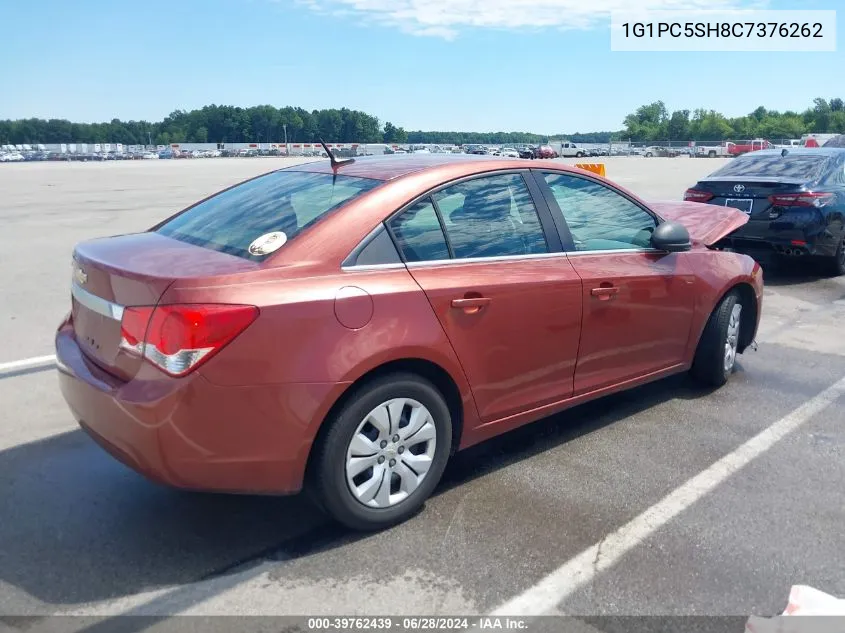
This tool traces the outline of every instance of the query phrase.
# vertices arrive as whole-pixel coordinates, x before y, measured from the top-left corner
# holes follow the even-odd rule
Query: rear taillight
[[[153,307],[129,307],[124,309],[121,325],[121,338],[120,347],[128,352],[142,356],[170,376],[184,376],[212,356],[230,342],[255,320],[260,312],[256,306],[220,304],[178,304]]]
[[[143,349],[144,339],[149,321],[154,309],[153,307],[140,306],[142,307],[129,307],[124,309],[121,324],[121,335],[120,348],[131,353],[139,355],[143,355]]]
[[[687,189],[684,194],[684,201],[701,202],[706,202],[714,198],[714,194],[704,191],[693,189]]]
[[[837,195],[827,192],[798,192],[800,193],[780,194],[773,195],[768,198],[773,206],[788,207],[823,207],[835,201]]]

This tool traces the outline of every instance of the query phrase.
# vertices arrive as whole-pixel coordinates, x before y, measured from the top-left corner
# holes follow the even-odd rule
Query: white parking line
[[[16,371],[40,367],[50,365],[55,363],[56,359],[55,355],[51,355],[47,356],[43,356],[3,363],[0,363],[0,375],[11,372]]]
[[[535,585],[492,611],[494,616],[523,616],[540,615],[553,610],[576,591],[592,582],[598,574],[616,564],[630,551],[727,479],[834,402],[845,393],[845,381],[844,377],[722,458],[675,490],[632,520],[565,563]]]

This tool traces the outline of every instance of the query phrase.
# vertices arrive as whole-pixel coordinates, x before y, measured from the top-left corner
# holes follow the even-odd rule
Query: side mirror
[[[680,252],[689,251],[691,247],[690,235],[686,227],[678,222],[666,221],[657,226],[654,231],[651,238],[652,246],[656,249],[669,252]]]

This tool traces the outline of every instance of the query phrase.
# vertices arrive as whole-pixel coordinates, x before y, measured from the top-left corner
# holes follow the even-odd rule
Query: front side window
[[[264,236],[284,234],[279,243],[283,244],[330,212],[381,184],[378,180],[327,174],[281,170],[264,175],[217,194],[159,226],[156,230],[160,234],[196,245],[257,261],[265,259],[270,253],[250,253],[250,245]]]
[[[455,259],[536,254],[549,252],[538,214],[525,181],[520,174],[498,174],[465,181],[436,192],[433,197],[441,214]]]
[[[544,177],[565,218],[575,244],[575,249],[579,251],[590,251],[651,248],[651,235],[656,227],[655,218],[633,202],[604,185],[582,178],[565,174],[545,173]]]

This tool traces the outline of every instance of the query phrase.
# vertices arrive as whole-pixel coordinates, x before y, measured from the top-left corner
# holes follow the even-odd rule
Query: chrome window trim
[[[528,260],[567,257],[567,252],[553,252],[551,253],[543,253],[514,255],[510,255],[456,259],[432,260],[414,262],[410,262],[406,264],[408,268],[416,268],[434,265],[454,265],[497,262]]]
[[[590,255],[638,253],[643,254],[668,254],[667,251],[651,248],[633,248],[627,249],[591,250],[587,251],[566,251],[547,253],[472,258],[431,260],[401,264],[392,263],[342,267],[342,271],[349,272],[409,268],[416,268],[430,266],[471,264],[479,263],[500,262],[540,259]]]
[[[360,271],[364,272],[372,270],[405,269],[406,265],[400,262],[401,263],[372,264],[366,265],[368,264],[345,266],[341,266],[341,270],[345,272],[358,272]]]
[[[601,254],[641,253],[653,253],[655,254],[668,253],[668,251],[652,248],[636,247],[638,248],[625,249],[627,248],[600,250],[591,250],[569,251],[567,254],[571,256],[575,256]]]
[[[109,301],[95,295],[83,289],[74,282],[71,289],[72,295],[76,301],[87,308],[101,315],[118,321],[122,320],[124,310],[124,306]]]

